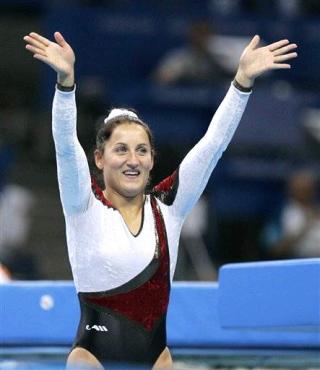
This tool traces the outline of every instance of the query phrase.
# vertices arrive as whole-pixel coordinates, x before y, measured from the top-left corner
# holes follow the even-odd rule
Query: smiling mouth
[[[126,177],[131,178],[136,178],[140,175],[140,171],[138,170],[125,170],[127,171],[123,171],[123,173]]]

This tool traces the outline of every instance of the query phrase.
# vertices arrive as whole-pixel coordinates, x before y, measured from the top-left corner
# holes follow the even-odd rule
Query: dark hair
[[[103,153],[104,149],[105,142],[109,140],[115,128],[122,124],[126,123],[135,124],[142,126],[147,134],[150,143],[152,156],[156,155],[155,154],[155,150],[154,139],[151,129],[145,122],[138,118],[129,115],[123,114],[125,115],[120,115],[110,119],[107,123],[103,122],[97,132],[96,139],[96,148]],[[125,109],[135,113],[137,112],[133,109],[129,109]]]

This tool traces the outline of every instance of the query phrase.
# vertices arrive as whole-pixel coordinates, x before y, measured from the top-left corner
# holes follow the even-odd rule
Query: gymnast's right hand
[[[57,72],[58,83],[64,86],[74,86],[74,71],[75,55],[70,45],[65,40],[60,32],[55,32],[54,37],[56,42],[51,41],[40,35],[32,31],[31,33],[23,38],[27,42],[26,49],[33,53],[33,57],[47,64]]]

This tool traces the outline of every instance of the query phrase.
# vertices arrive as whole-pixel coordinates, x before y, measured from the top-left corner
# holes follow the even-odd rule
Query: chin
[[[128,193],[124,193],[121,195],[125,198],[129,199],[133,199],[143,194],[144,193],[138,193],[126,192]]]
[[[118,193],[127,198],[134,198],[145,193],[145,190],[147,185],[147,181],[141,181],[142,179],[139,181],[132,182],[126,181],[118,184],[117,189],[118,187]]]
[[[129,198],[134,198],[140,195],[144,194],[145,188],[138,187],[140,188],[136,189],[138,188],[128,188],[122,189],[121,194],[126,197]]]

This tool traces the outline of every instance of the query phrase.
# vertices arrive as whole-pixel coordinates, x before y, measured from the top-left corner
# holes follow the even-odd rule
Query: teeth
[[[124,171],[123,173],[126,175],[139,175],[139,171]]]

